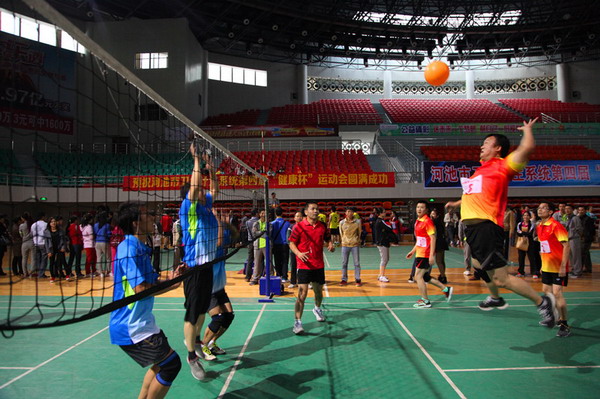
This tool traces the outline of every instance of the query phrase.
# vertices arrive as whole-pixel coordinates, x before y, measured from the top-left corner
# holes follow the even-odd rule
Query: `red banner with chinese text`
[[[329,188],[338,187],[395,187],[395,180],[393,172],[378,173],[372,172],[370,173],[312,173],[282,174],[269,178],[269,188],[312,188],[325,187]],[[175,190],[190,180],[190,175],[177,175],[173,176],[124,176],[123,191]],[[262,183],[255,175],[217,175],[220,189],[232,189],[236,188],[247,189],[262,188]],[[206,177],[203,185],[209,185]]]

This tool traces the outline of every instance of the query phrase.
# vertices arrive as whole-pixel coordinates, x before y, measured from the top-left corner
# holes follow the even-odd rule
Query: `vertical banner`
[[[77,53],[0,32],[0,125],[12,127],[17,129],[32,130],[72,135],[74,131],[74,119],[76,112],[76,78],[75,74],[76,58]]]

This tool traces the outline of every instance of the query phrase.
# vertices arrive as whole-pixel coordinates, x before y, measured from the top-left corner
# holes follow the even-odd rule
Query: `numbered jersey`
[[[415,257],[420,258],[430,258],[431,236],[436,233],[435,227],[432,220],[430,219],[428,215],[424,215],[424,216],[418,219],[415,223],[416,248]]]
[[[525,164],[516,164],[512,159],[514,154],[510,153],[505,159],[501,158],[495,158],[483,163],[470,178],[461,178],[461,183],[463,190],[461,210],[461,215],[463,220],[475,219],[490,220],[503,228],[504,216],[507,204],[508,185],[515,175],[525,167]]]
[[[537,235],[540,242],[540,253],[542,261],[542,272],[559,273],[563,255],[563,242],[568,242],[568,235],[567,231],[562,224],[553,218],[549,218],[548,220],[539,224],[536,228]],[[566,272],[568,273],[569,269],[569,265],[567,264]]]

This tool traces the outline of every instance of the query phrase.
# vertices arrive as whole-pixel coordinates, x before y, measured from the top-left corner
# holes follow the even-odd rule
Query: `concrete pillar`
[[[386,99],[391,99],[392,93],[392,75],[391,71],[387,70],[386,70],[384,71],[383,72],[383,98]]]
[[[562,63],[556,64],[557,88],[558,100],[564,102],[569,102],[571,99],[570,90],[569,71],[568,64]]]
[[[208,84],[209,86],[208,77],[208,51],[204,50],[202,52],[202,86],[201,99],[202,97],[201,106],[201,110],[202,116],[201,120],[204,120],[208,115],[208,105],[209,101],[208,96]]]
[[[307,65],[302,64],[297,66],[297,90],[298,104],[308,104],[308,100],[307,77]]]
[[[473,99],[474,95],[474,72],[471,70],[467,70],[465,73],[466,93],[466,99]]]

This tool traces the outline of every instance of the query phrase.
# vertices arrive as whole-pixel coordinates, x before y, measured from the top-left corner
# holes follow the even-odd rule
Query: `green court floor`
[[[319,324],[312,315],[310,298],[303,318],[306,334],[298,337],[291,333],[294,298],[280,298],[270,304],[261,304],[255,299],[234,299],[236,320],[219,344],[229,352],[206,365],[208,373],[206,381],[195,381],[185,364],[168,395],[173,398],[457,398],[543,398],[554,397],[597,398],[600,385],[600,292],[569,292],[567,296],[574,335],[565,339],[555,337],[556,332],[539,326],[535,308],[523,298],[507,295],[510,307],[503,311],[482,312],[475,306],[484,295],[459,295],[448,303],[433,294],[434,307],[430,309],[412,309],[416,297],[382,297],[326,298],[324,305],[327,321]],[[107,315],[99,318],[69,326],[16,332],[13,338],[0,340],[0,398],[136,398],[145,371],[117,347],[110,344],[107,329]],[[179,298],[157,298],[154,308],[158,323],[170,339],[170,343],[183,357],[185,353],[182,337],[183,300]],[[7,307],[7,300],[0,297],[0,307]]]

